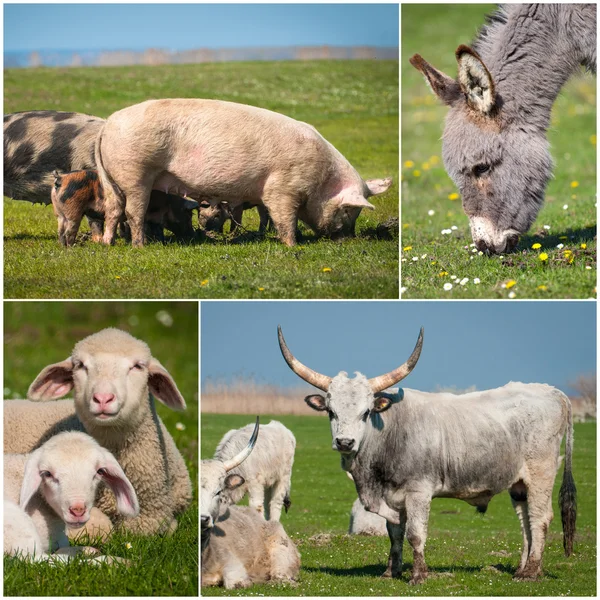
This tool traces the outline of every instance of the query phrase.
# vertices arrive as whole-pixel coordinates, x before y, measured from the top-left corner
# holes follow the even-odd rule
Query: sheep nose
[[[82,503],[78,503],[74,504],[69,507],[69,511],[73,516],[78,517],[82,517],[85,512],[85,505]]]
[[[93,401],[99,405],[102,410],[109,404],[114,401],[115,395],[111,393],[95,393],[93,396]]]

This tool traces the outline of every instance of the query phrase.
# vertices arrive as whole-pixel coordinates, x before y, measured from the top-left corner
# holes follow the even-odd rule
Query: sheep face
[[[111,453],[86,434],[78,432],[65,432],[53,437],[30,455],[26,463],[20,497],[20,505],[24,510],[35,493],[39,491],[48,504],[65,523],[68,527],[77,528],[85,524],[90,518],[90,511],[93,506],[98,485],[103,482],[110,487],[115,495],[119,512],[126,516],[133,517],[138,515],[139,507],[135,491],[118,463]]]
[[[75,347],[71,356],[63,362],[50,365],[43,370],[29,388],[28,397],[32,400],[50,400],[60,398],[74,389],[76,412],[88,431],[98,428],[113,429],[121,431],[136,427],[146,415],[148,408],[148,391],[166,405],[174,409],[185,409],[185,402],[170,374],[151,354],[147,345],[125,332],[115,329],[105,329],[80,341]]]

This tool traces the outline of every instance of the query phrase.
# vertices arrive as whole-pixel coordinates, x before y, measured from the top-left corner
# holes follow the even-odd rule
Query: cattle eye
[[[478,164],[473,168],[473,172],[476,177],[479,177],[485,173],[490,170],[490,165],[482,164]]]
[[[220,489],[216,492],[215,496],[220,496],[222,492],[222,489]]]
[[[332,420],[337,418],[336,414],[331,410],[328,410],[328,415],[330,420]]]
[[[366,422],[369,416],[370,412],[370,410],[367,410],[363,413],[362,418],[363,422]]]
[[[97,470],[97,474],[100,476],[104,476],[108,475],[108,473],[107,469],[103,468],[101,468]]]

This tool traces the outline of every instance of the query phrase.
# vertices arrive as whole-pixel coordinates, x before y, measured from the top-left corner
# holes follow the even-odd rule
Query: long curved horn
[[[278,325],[278,336],[280,348],[283,356],[289,367],[300,377],[315,387],[323,391],[327,391],[331,382],[332,378],[321,374],[305,366],[293,356],[287,346],[282,333],[281,326]]]
[[[257,415],[255,427],[248,443],[246,447],[239,453],[229,460],[224,462],[224,466],[226,473],[238,466],[249,456],[253,449],[257,440],[259,431],[259,418]]]
[[[423,336],[424,330],[421,326],[419,337],[412,353],[407,361],[402,365],[396,369],[386,374],[370,379],[369,382],[372,388],[374,394],[380,392],[404,379],[414,368],[420,356],[423,342]]]

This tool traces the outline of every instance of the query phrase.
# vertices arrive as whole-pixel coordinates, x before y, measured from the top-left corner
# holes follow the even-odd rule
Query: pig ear
[[[53,364],[45,367],[30,386],[27,395],[30,400],[37,401],[55,400],[67,394],[73,387],[73,376],[72,378],[73,364],[71,357],[59,363]]]
[[[38,489],[41,483],[41,476],[39,470],[39,461],[41,453],[41,448],[31,453],[25,465],[24,474],[20,494],[20,498],[19,503],[21,508],[25,510],[31,499]]]
[[[97,472],[100,478],[108,485],[115,495],[118,511],[123,515],[129,517],[136,517],[139,513],[139,505],[136,493],[133,487],[115,458],[110,452],[103,450],[101,459],[97,467]]]
[[[492,77],[482,60],[476,52],[467,46],[461,44],[456,51],[456,58],[458,62],[458,79],[462,90],[466,96],[467,104],[473,109],[483,114],[489,114],[496,104],[495,87]]]
[[[435,95],[446,105],[452,105],[461,98],[462,95],[460,86],[458,82],[432,66],[419,55],[416,54],[410,58],[411,65],[421,72],[425,77]]]
[[[391,177],[383,179],[370,179],[365,182],[370,191],[371,195],[378,195],[383,193],[387,191],[391,185],[393,181]]]
[[[185,401],[178,389],[173,379],[167,370],[162,366],[158,360],[151,358],[149,365],[148,364],[149,374],[148,384],[152,394],[165,405],[175,410],[182,410],[186,408]]]
[[[183,201],[183,205],[184,209],[189,210],[193,210],[199,208],[199,205],[197,201],[188,199],[184,199]]]

